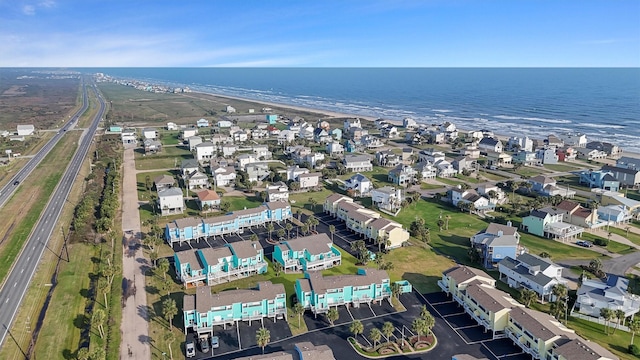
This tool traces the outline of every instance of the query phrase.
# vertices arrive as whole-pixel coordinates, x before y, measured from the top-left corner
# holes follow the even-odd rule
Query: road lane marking
[[[13,286],[14,287],[16,287],[17,283],[16,281]]]
[[[21,270],[21,274],[24,272],[24,268]]]

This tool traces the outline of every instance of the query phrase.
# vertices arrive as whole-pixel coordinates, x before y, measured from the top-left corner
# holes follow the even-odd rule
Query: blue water
[[[541,139],[552,133],[577,132],[585,133],[589,139],[613,142],[629,151],[640,152],[640,69],[602,69],[477,68],[272,68],[109,68],[105,69],[80,69],[86,72],[100,72],[120,78],[136,79],[179,86],[188,86],[195,90],[353,114],[399,120],[409,116],[423,123],[438,123],[449,120],[464,129],[491,129],[502,135],[519,134]]]

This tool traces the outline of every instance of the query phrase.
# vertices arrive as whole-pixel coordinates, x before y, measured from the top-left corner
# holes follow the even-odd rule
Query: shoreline
[[[359,118],[359,119],[373,122],[378,119],[382,119],[397,126],[402,126],[402,121],[386,119],[379,117],[363,116],[355,114],[342,113],[328,110],[311,108],[300,106],[257,100],[221,94],[199,91],[193,91],[190,93],[212,96],[234,100],[248,102],[275,107],[307,112],[325,116],[327,118]],[[640,159],[640,153],[625,151],[623,147],[622,156],[625,156]],[[494,132],[496,138],[506,143],[511,135],[498,134],[497,132]],[[456,124],[457,129],[462,133],[466,133],[473,130],[461,128]]]

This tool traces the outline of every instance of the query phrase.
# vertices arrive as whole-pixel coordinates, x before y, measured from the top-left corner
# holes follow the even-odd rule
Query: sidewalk
[[[121,328],[122,340],[120,350],[120,359],[150,359],[150,345],[151,340],[149,336],[148,321],[145,286],[145,277],[143,271],[148,265],[148,261],[144,256],[140,243],[141,238],[140,219],[138,209],[136,171],[134,157],[134,148],[124,150],[123,169],[124,167],[122,202],[122,226],[124,234],[123,249],[123,276],[133,287],[133,291],[126,291],[123,295],[123,307]],[[136,294],[136,288],[142,289],[140,294]]]

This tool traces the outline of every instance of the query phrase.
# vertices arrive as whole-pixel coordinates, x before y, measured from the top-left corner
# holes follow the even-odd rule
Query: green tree
[[[381,330],[387,341],[388,342],[390,342],[390,338],[395,330],[395,328],[391,322],[384,322],[384,323]]]
[[[609,323],[612,318],[613,318],[614,314],[612,310],[608,308],[601,308],[600,311],[600,317],[604,318],[605,322],[605,331],[608,336],[609,334]]]
[[[153,250],[152,250],[149,255],[150,259],[151,260],[154,267],[156,266],[156,262],[159,256],[157,251]]]
[[[398,299],[402,289],[400,284],[394,282],[394,283],[391,284],[391,293],[394,298]]]
[[[333,326],[336,320],[337,321],[339,318],[339,313],[337,309],[336,308],[332,308],[330,309],[329,309],[326,315],[328,321],[330,322],[331,326]]]
[[[350,324],[349,331],[355,336],[353,337],[357,339],[358,335],[362,334],[364,330],[364,327],[361,321],[359,320],[355,320]]]
[[[299,221],[301,221],[302,210],[300,209],[296,209],[296,214],[298,222]]]
[[[522,288],[520,291],[519,296],[520,301],[528,308],[529,308],[532,302],[537,300],[537,293],[534,291],[526,288]]]
[[[220,207],[220,208],[223,213],[227,213],[229,210],[231,206],[230,202],[226,201],[222,201]]]
[[[304,223],[301,227],[300,225],[300,229],[305,236],[309,233],[309,225],[305,224]]]
[[[373,342],[374,346],[372,347],[376,348],[377,347],[377,343],[381,340],[382,336],[382,335],[381,331],[377,328],[374,328],[370,330],[368,338]]]
[[[96,346],[91,353],[92,354],[90,356],[91,360],[101,360],[105,359],[106,355],[105,350],[104,348],[100,346]]]
[[[267,225],[267,229],[269,236],[269,240],[272,241],[272,233],[275,229],[273,223],[269,222]]]
[[[295,314],[298,318],[298,327],[302,326],[301,325],[301,317],[305,310],[301,303],[298,302],[294,304],[292,309],[294,316]]]
[[[437,221],[437,225],[439,229],[439,231],[442,231],[442,227],[443,228],[445,224],[444,220],[440,219]]]
[[[329,228],[329,230],[331,234],[331,239],[333,243],[334,237],[334,235],[336,231],[336,227],[334,225],[330,225]]]
[[[634,337],[637,332],[640,332],[640,318],[636,319],[637,318],[633,318],[628,324],[629,329],[632,335],[630,344],[631,346],[634,342]]]
[[[617,325],[615,329],[614,328],[614,333],[617,328],[619,328],[621,321],[624,323],[625,316],[625,312],[623,310],[619,309],[618,309],[614,311],[614,314],[617,320]]]
[[[561,319],[567,310],[565,301],[558,301],[552,302],[550,305],[550,314],[559,320]]]
[[[274,272],[275,272],[276,277],[279,277],[281,272],[283,271],[283,266],[280,262],[276,261],[273,261]]]
[[[177,306],[175,300],[169,297],[162,302],[162,309],[163,315],[165,318],[169,323],[169,329],[171,328],[172,324],[172,319],[177,315],[178,311]]]
[[[159,260],[157,265],[158,271],[162,273],[163,275],[163,279],[166,279],[166,274],[168,273],[170,266],[169,262],[167,258],[163,258]]]
[[[259,240],[259,239],[258,235],[254,233],[254,235],[253,233],[250,237],[250,241],[255,242]]]
[[[262,352],[264,355],[264,349],[266,346],[270,341],[270,332],[267,328],[262,327],[256,331],[256,341],[258,346],[262,348]]]
[[[109,291],[110,288],[108,280],[104,278],[100,278],[98,281],[97,286],[99,291],[103,293],[104,299],[104,305],[106,309],[108,306],[107,295]]]
[[[104,330],[103,325],[106,318],[106,314],[103,309],[97,308],[99,309],[94,309],[93,314],[91,320],[92,325],[96,327],[97,328],[99,332],[99,336],[104,339]]]
[[[172,331],[168,331],[164,333],[163,338],[164,341],[167,345],[169,350],[170,358],[171,359],[173,360],[172,349],[171,345],[175,340],[175,336],[173,332]]]
[[[280,228],[280,229],[277,230],[277,235],[279,239],[285,238],[283,237],[287,234],[286,233],[285,229]]]
[[[421,337],[427,334],[429,330],[427,324],[425,320],[420,318],[416,318],[418,319],[414,319],[411,326],[413,331],[418,334],[418,341],[420,341]]]
[[[287,239],[289,239],[291,238],[291,234],[290,233],[293,228],[293,225],[289,222],[287,222],[285,226],[285,228],[287,232]]]
[[[82,347],[77,351],[76,358],[78,360],[89,360],[90,354],[90,352],[88,348],[86,347]]]

